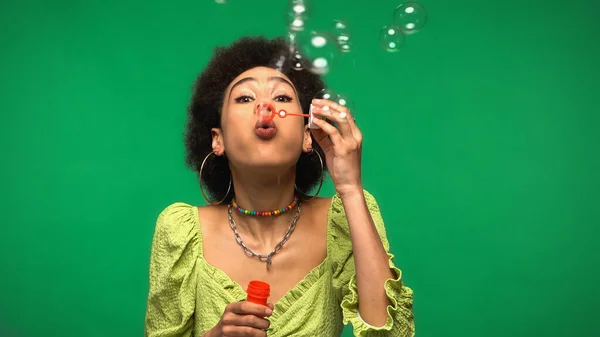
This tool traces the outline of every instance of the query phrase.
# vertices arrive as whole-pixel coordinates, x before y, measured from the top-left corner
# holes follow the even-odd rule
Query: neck
[[[245,209],[259,212],[270,211],[288,206],[294,200],[295,190],[295,169],[277,174],[273,174],[269,172],[257,173],[232,169],[232,176],[235,189],[235,199],[238,205]],[[278,243],[287,230],[296,210],[283,214],[265,217],[261,217],[239,214],[234,210],[233,215],[240,230],[253,239],[260,248],[271,249]]]

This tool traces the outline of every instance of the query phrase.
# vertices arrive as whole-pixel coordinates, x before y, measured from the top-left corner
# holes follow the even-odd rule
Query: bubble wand
[[[309,114],[290,113],[282,109],[282,110],[277,111],[272,103],[262,103],[256,106],[256,113],[264,122],[269,123],[277,116],[281,118],[285,118],[289,116],[308,117],[309,119],[308,124],[310,129],[320,129],[312,122],[313,116],[313,111],[314,107],[311,103]],[[323,120],[326,120],[326,117],[322,117]]]
[[[257,104],[256,113],[257,115],[262,118],[267,122],[269,122],[274,119],[275,116],[279,116],[281,118],[285,118],[289,116],[310,117],[310,114],[289,113],[283,109],[278,111],[275,108],[273,104],[269,103],[263,103],[258,105]]]

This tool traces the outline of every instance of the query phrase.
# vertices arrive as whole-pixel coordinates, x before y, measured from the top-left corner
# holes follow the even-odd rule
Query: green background
[[[418,337],[449,336],[473,337],[488,336],[599,336],[599,327],[591,321],[597,314],[600,255],[594,247],[599,238],[599,144],[600,6],[597,1],[548,2],[540,1],[422,0],[431,18],[422,32],[408,37],[402,51],[391,55],[378,48],[378,29],[391,22],[393,10],[401,1],[319,1],[314,1],[312,25],[324,30],[332,19],[346,19],[353,32],[355,52],[344,55],[326,79],[331,87],[354,98],[359,124],[364,134],[364,184],[379,200],[392,246],[406,283],[415,290],[415,311]],[[0,336],[142,336],[146,302],[148,259],[156,215],[171,202],[203,203],[194,174],[184,167],[182,133],[192,81],[209,59],[213,47],[228,44],[242,35],[284,35],[286,2],[235,0],[221,6],[209,0],[183,1],[27,1],[3,0],[0,9],[0,140],[2,144],[0,264]],[[329,182],[324,193],[334,191]]]

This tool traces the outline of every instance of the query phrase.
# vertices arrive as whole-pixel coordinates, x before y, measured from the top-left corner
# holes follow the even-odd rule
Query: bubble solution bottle
[[[247,292],[247,301],[250,302],[267,306],[267,301],[270,295],[270,284],[260,281],[250,281],[248,285]]]

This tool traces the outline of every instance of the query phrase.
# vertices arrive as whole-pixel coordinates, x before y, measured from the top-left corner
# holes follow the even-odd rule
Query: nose
[[[258,117],[260,120],[271,121],[274,117],[276,113],[275,106],[274,108],[273,104],[264,102],[265,103],[258,104],[256,108],[256,113]]]

